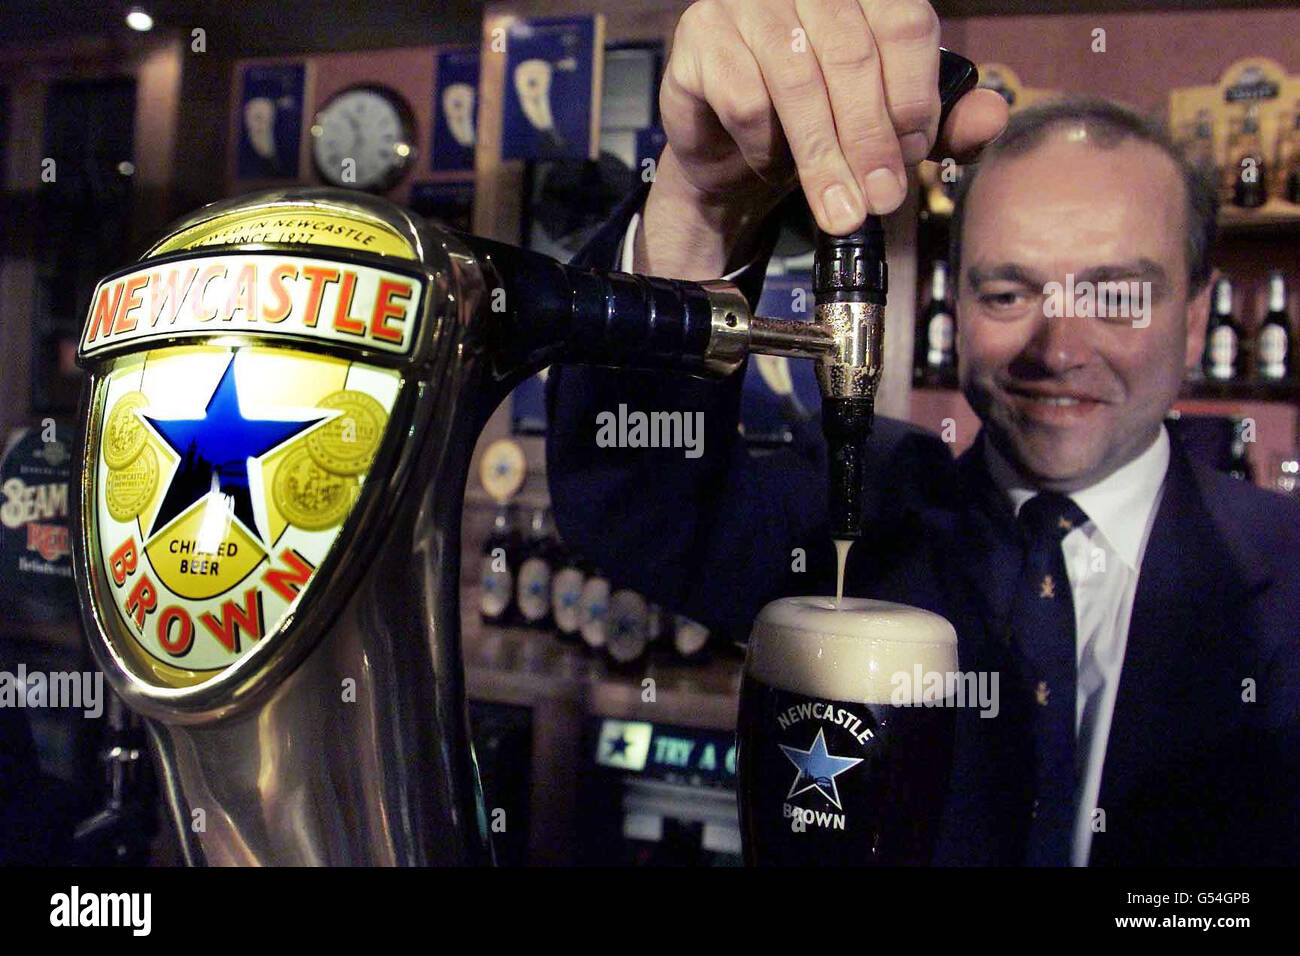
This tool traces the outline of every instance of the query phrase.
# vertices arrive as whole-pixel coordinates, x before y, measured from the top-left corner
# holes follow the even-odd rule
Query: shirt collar
[[[1088,515],[1090,521],[1124,562],[1135,571],[1139,567],[1153,513],[1163,485],[1170,458],[1170,443],[1166,430],[1162,425],[1156,438],[1144,452],[1092,485],[1073,492],[1068,496]],[[997,450],[985,434],[984,449],[990,473],[995,484],[1010,500],[1013,510],[1018,514],[1021,505],[1039,492]]]

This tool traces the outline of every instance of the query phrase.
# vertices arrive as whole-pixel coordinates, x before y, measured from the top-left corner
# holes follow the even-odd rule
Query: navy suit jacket
[[[1106,754],[1091,865],[1255,865],[1300,862],[1300,503],[1235,480],[1192,462],[1175,440],[1163,495],[1143,560]],[[737,437],[741,374],[715,383],[678,375],[564,366],[553,369],[548,384],[548,474],[557,526],[563,537],[619,581],[741,640],[760,607],[780,595],[829,593],[835,563],[827,521],[825,446],[816,420],[797,428],[793,447],[764,455],[752,454]],[[1021,556],[1011,507],[989,478],[980,440],[956,461],[937,437],[905,423],[880,418],[874,431],[865,509],[871,530],[851,553],[845,592],[912,604],[943,614],[958,630],[960,669],[1007,673],[1008,610]],[[1029,751],[1007,686],[998,718],[982,718],[975,707],[958,708],[954,772],[936,856],[943,864],[1015,864],[1021,860],[1030,803]],[[596,414],[624,403],[639,410],[704,412],[705,454],[688,460],[679,449],[599,449],[594,440]],[[629,220],[644,200],[646,186],[632,194],[574,261],[608,269]],[[755,303],[777,227],[771,220],[757,261],[736,282]]]

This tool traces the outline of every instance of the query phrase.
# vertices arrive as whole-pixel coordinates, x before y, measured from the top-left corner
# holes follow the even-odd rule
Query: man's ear
[[[1192,369],[1200,364],[1203,354],[1212,292],[1221,275],[1218,270],[1214,269],[1201,289],[1187,300],[1185,320],[1186,334],[1185,369]]]

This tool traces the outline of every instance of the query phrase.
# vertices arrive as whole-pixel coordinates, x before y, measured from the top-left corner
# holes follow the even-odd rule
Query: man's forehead
[[[1049,131],[1042,141],[1023,152],[993,155],[971,185],[962,224],[965,268],[978,253],[973,241],[987,254],[1075,267],[1098,257],[1127,259],[1141,255],[1163,261],[1170,270],[1181,256],[1187,222],[1185,187],[1175,161],[1157,146],[1131,136],[1118,141],[1100,142],[1068,125]]]
[[[1023,199],[1040,202],[1049,195],[1085,197],[1101,202],[1109,196],[1126,196],[1135,191],[1141,192],[1148,205],[1154,204],[1159,196],[1165,196],[1171,204],[1181,206],[1184,198],[1180,173],[1173,159],[1157,146],[1133,136],[1119,137],[1098,135],[1081,123],[1063,123],[1046,131],[1042,139],[1024,150],[990,155],[972,186],[970,200],[977,200],[982,192],[995,191],[1000,201]]]

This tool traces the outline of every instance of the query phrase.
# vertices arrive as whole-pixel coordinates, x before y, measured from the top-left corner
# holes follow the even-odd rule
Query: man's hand
[[[868,213],[885,214],[896,210],[906,196],[905,168],[934,153],[968,161],[1006,125],[1007,105],[995,91],[972,90],[953,109],[945,131],[938,131],[939,21],[925,0],[698,0],[680,16],[660,93],[660,110],[668,142],[657,169],[635,250],[637,270],[681,278],[715,278],[743,257],[763,217],[796,185],[802,186],[820,229],[841,235],[859,226]]]

